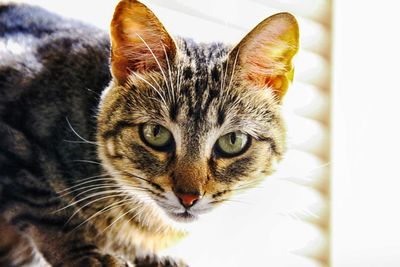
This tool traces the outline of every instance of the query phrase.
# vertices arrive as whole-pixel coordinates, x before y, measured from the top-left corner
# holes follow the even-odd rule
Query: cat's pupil
[[[153,135],[154,137],[158,136],[158,135],[160,131],[160,125],[155,125],[153,129]]]
[[[231,133],[230,136],[230,141],[232,145],[236,143],[236,138],[237,140],[236,133]]]

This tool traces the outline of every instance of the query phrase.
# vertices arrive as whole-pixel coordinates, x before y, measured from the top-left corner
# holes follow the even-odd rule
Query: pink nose
[[[186,208],[188,208],[194,205],[201,197],[199,194],[195,194],[179,193],[175,193],[178,198],[183,206]]]

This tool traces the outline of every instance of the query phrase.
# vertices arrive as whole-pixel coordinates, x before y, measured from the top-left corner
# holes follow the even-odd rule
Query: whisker
[[[94,193],[90,195],[78,200],[71,203],[66,206],[55,211],[53,212],[55,213],[66,209],[88,199],[101,195],[103,195],[113,193],[122,193],[120,192],[126,193],[125,191],[121,189],[122,190],[111,190]],[[111,196],[107,196],[104,198],[108,197],[110,197]],[[104,199],[103,198],[99,198],[102,199]]]
[[[250,205],[255,205],[252,203],[241,200],[234,199],[230,199],[226,198],[227,199],[221,199],[220,201],[226,202],[230,202],[243,204]]]
[[[145,178],[139,176],[127,171],[122,171],[125,173],[130,176],[134,178],[136,178],[140,180],[142,180],[146,182],[158,190],[162,192],[164,192],[164,190],[160,185]]]
[[[182,67],[181,65],[177,65],[179,66],[175,69],[177,69],[176,84],[176,91],[174,93],[174,100],[175,98],[175,94],[178,94],[179,90],[180,92],[181,82],[181,71]]]
[[[84,178],[80,178],[76,179],[78,181],[74,181],[75,184],[78,183],[84,182],[88,180],[97,180],[92,178],[96,178],[110,176],[107,178],[114,178],[116,177],[112,175],[122,175],[122,172],[118,171],[108,171],[101,174]]]
[[[221,92],[224,92],[223,88],[224,89],[226,85],[226,80],[228,72],[229,63],[230,57],[228,57],[226,63],[225,68],[224,75],[221,87]],[[222,103],[226,103],[227,101],[227,97],[228,99],[229,93],[227,92],[225,92],[225,94],[222,100]],[[223,66],[222,64],[221,70],[223,70]]]
[[[111,179],[111,177],[104,177],[108,175],[108,174],[105,175],[93,176],[88,179],[79,180],[79,182],[77,185],[76,183],[72,186],[57,192],[58,193],[62,193],[69,190],[80,186],[81,185],[93,182],[98,181],[102,179]],[[100,178],[103,177],[105,178]],[[78,182],[77,180],[76,182]]]
[[[242,192],[255,187],[251,186],[248,186],[246,187],[242,187],[228,190],[228,192]]]
[[[88,186],[79,187],[72,190],[64,190],[64,192],[58,196],[62,197],[70,194],[71,194],[71,193],[79,191],[84,189],[96,187],[103,186],[108,186],[113,184],[107,183],[99,183],[101,184],[86,185]],[[116,183],[114,186],[118,186]]]
[[[233,189],[232,190],[244,188],[250,188],[255,186],[259,186],[262,181],[262,179],[255,179],[257,180],[253,180],[239,185]]]
[[[127,223],[131,222],[135,217],[136,217],[137,213],[133,215],[127,220]],[[145,221],[144,219],[143,221]],[[147,223],[146,225],[148,225]]]
[[[89,186],[84,186],[87,188],[91,188],[79,193],[75,196],[74,197],[75,199],[82,195],[92,191],[95,191],[99,189],[105,189],[116,188],[120,188],[121,186],[117,184],[110,184],[105,183],[101,184],[97,184]],[[139,189],[148,191],[150,190],[144,187],[131,184],[127,184],[132,188]],[[75,191],[79,191],[85,189],[83,188],[78,188],[73,191],[67,192],[63,195],[67,195]],[[115,180],[111,180],[114,181],[115,183]]]
[[[76,162],[87,163],[94,164],[102,166],[102,163],[90,160],[83,160],[79,159],[77,160],[73,160],[71,161]]]
[[[228,57],[226,62],[224,74],[223,81],[223,87],[225,87],[226,83],[226,79],[228,71],[229,61],[230,57]]]
[[[276,214],[281,216],[290,218],[291,220],[302,221],[304,221],[298,216],[301,215],[296,212],[290,211],[278,211],[280,212],[276,212]]]
[[[229,81],[228,92],[231,88],[231,87],[235,71],[237,63],[238,56],[239,54],[240,48],[239,48],[235,56],[235,58],[233,68],[231,74],[230,83]]]
[[[92,183],[96,183],[101,182],[103,186],[104,185],[111,185],[111,183],[109,184],[104,183],[107,182],[111,182],[122,181],[129,184],[129,180],[123,179],[115,176],[105,177],[109,174],[105,174],[103,175],[99,175],[90,177],[83,179],[76,184],[67,188],[57,192],[59,194],[62,196],[72,192],[78,191],[87,188],[95,187],[100,185],[98,184],[89,185]],[[132,177],[141,180],[142,180],[151,185],[161,191],[163,191],[157,187],[160,185],[158,185],[153,182],[142,177],[136,175],[132,173],[125,171],[123,172],[130,177]],[[145,189],[143,188],[145,187],[140,187],[137,185],[132,184],[138,188]],[[119,174],[122,172],[116,172],[115,173]],[[147,190],[149,190],[148,188],[144,188]],[[68,192],[65,194],[63,193]]]
[[[57,210],[54,212],[58,212],[86,200],[87,199],[100,195],[106,194],[109,193],[121,192],[125,192],[127,191],[122,188],[118,190],[110,190],[98,192],[85,197],[82,199],[77,200],[64,207]],[[74,196],[74,199],[78,198],[79,196],[88,192],[93,191],[104,188],[119,188],[119,186],[117,185],[113,185],[111,186],[98,186],[94,188],[86,190],[85,191],[78,194],[79,195]],[[126,186],[128,186],[132,189],[144,191],[151,192],[148,188],[131,184],[126,184]]]
[[[166,78],[165,74],[162,67],[157,58],[150,47],[144,39],[137,33],[136,34],[141,40],[145,45],[149,51],[152,55],[156,62],[161,72],[165,82],[168,87],[168,82]]]
[[[224,72],[224,70],[223,61],[220,62],[221,74],[219,74],[223,77],[221,77],[220,92],[223,92],[224,84],[224,75],[225,77]]]
[[[297,184],[306,184],[310,182],[313,183],[315,182],[318,183],[319,179],[316,179],[312,177],[312,174],[313,172],[326,167],[330,166],[331,162],[328,162],[311,169],[304,173],[300,173],[302,174],[298,176],[281,176],[275,175],[271,177],[275,180],[291,182]]]
[[[75,184],[72,186],[68,188],[63,190],[64,191],[68,191],[66,190],[72,189],[76,187],[78,187],[82,185],[87,184],[94,182],[105,181],[122,181],[124,180],[118,177],[108,176],[110,177],[103,176],[101,177],[95,178],[84,181],[80,183]],[[62,192],[61,190],[60,192]]]
[[[156,79],[152,76],[150,76],[151,80],[155,83],[160,91],[161,93],[162,89],[161,86]]]
[[[94,142],[89,143],[85,141],[68,140],[63,140],[64,142],[73,143],[88,144],[97,145],[95,146],[99,145],[100,146],[98,143]]]
[[[134,211],[137,207],[133,207],[135,208],[130,209],[126,212],[121,215],[110,224],[104,229],[103,230],[99,235],[102,235],[105,231],[111,227],[121,219],[127,214]]]
[[[164,44],[162,42],[162,45],[164,52],[165,57],[167,62],[168,68],[169,77],[171,85],[171,89],[169,90],[171,97],[174,103],[175,101],[174,94],[173,90],[174,90],[173,86],[172,77],[171,68],[168,55],[167,54]]]
[[[166,105],[167,105],[165,100],[161,93],[158,89],[156,89],[154,85],[153,85],[145,79],[142,76],[135,72],[132,72],[132,74],[133,74],[137,77],[143,81],[155,90],[162,100],[162,102]]]
[[[112,176],[109,174],[118,174],[118,172],[108,173],[110,172],[104,172],[104,173],[92,176],[81,178],[77,178],[76,181],[72,181],[76,183],[77,182],[81,182],[93,179],[94,178],[102,177],[107,176]]]
[[[120,205],[120,203],[127,204],[127,199],[122,199],[124,200],[118,201],[115,203],[113,203],[105,207],[99,211],[93,214],[93,215],[86,219],[72,230],[73,231],[74,231],[91,220],[92,219],[101,214],[113,208],[122,206],[124,205]],[[68,224],[72,219],[78,212],[79,211],[77,211],[73,213],[65,224]]]
[[[178,75],[179,79],[177,81],[177,87],[178,85],[177,89],[178,91],[176,92],[180,92],[181,90],[182,84],[184,79],[183,78],[183,64],[181,64],[178,68]],[[179,81],[179,86],[178,84]],[[178,98],[179,100],[179,95]]]
[[[107,186],[97,185],[95,185],[95,187],[85,190],[84,191],[79,193],[75,196],[74,195],[74,199],[76,199],[80,196],[92,191],[95,191],[101,189],[120,188],[119,187],[121,186],[117,185],[111,185],[107,184]],[[102,192],[104,192],[103,190]]]
[[[69,127],[76,136],[84,142],[90,144],[98,145],[97,144],[97,143],[93,141],[90,141],[86,139],[79,134],[77,132],[72,126],[67,116],[66,119],[66,120],[69,126]]]

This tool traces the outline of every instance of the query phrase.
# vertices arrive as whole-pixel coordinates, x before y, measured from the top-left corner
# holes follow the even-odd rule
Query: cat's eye
[[[216,152],[220,154],[222,156],[231,157],[236,156],[245,152],[249,146],[251,140],[249,136],[239,131],[235,131],[224,135],[220,137],[217,141],[216,146]]]
[[[139,129],[141,138],[147,145],[157,150],[159,150],[163,151],[169,149],[173,143],[173,137],[171,133],[164,127],[158,124],[157,124],[145,123],[147,124],[142,124],[140,128]]]

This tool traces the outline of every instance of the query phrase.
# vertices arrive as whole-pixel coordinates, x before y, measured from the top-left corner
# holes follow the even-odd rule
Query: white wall
[[[334,57],[333,118],[333,141],[332,220],[332,262],[334,267],[374,266],[391,267],[400,266],[400,92],[399,77],[400,21],[399,2],[388,0],[373,1],[335,0],[334,5],[335,21]]]

